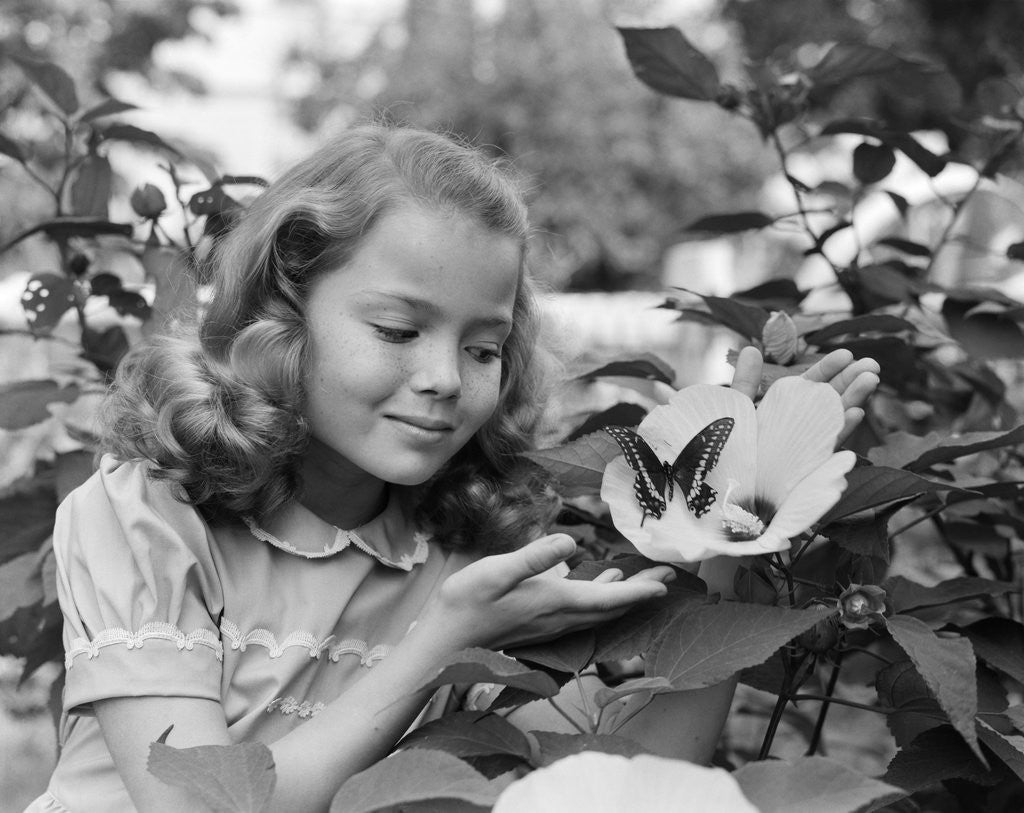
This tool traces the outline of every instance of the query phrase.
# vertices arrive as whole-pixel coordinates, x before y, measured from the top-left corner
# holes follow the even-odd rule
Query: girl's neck
[[[383,511],[388,499],[388,487],[386,483],[357,468],[330,447],[313,437],[301,462],[301,489],[297,499],[303,506],[324,521],[338,528],[349,529],[359,527]]]

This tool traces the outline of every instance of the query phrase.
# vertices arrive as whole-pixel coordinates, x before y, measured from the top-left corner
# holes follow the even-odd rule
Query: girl
[[[542,640],[612,618],[638,602],[664,593],[672,568],[657,567],[624,581],[613,572],[591,583],[554,578],[550,571],[574,551],[571,538],[540,536],[553,502],[535,473],[516,464],[515,453],[527,448],[541,402],[534,302],[524,262],[528,226],[522,196],[511,177],[481,154],[432,133],[367,125],[347,132],[295,167],[256,201],[216,254],[213,301],[192,330],[150,345],[122,364],[108,407],[104,455],[97,473],[60,506],[54,535],[67,667],[61,757],[47,792],[30,809],[58,811],[178,811],[197,807],[189,792],[163,784],[145,769],[149,744],[173,723],[168,743],[176,747],[258,740],[270,744],[277,770],[273,810],[324,810],[343,780],[384,757],[430,700],[419,689],[446,656],[468,647],[496,647]]]

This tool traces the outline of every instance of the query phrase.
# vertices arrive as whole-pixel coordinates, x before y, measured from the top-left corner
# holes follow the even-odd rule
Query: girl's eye
[[[373,325],[375,332],[385,341],[395,343],[401,343],[410,341],[416,338],[418,334],[415,330],[395,328],[379,325]]]
[[[470,347],[466,349],[475,360],[483,364],[489,363],[501,358],[501,353],[499,349],[487,347]]]

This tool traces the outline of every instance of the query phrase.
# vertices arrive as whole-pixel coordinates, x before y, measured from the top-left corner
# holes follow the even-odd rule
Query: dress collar
[[[256,538],[284,552],[310,560],[327,558],[338,554],[352,547],[375,559],[385,566],[405,571],[411,571],[413,567],[426,561],[428,556],[430,535],[416,529],[409,519],[409,498],[393,488],[387,504],[382,512],[365,524],[353,529],[343,529],[331,526],[335,533],[333,540],[319,550],[306,546],[297,545],[278,537],[261,527],[249,516],[242,517],[251,534]]]

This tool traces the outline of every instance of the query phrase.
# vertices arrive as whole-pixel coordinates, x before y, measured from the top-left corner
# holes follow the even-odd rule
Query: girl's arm
[[[321,712],[271,746],[278,776],[271,809],[285,811],[324,810],[344,780],[384,757],[409,727],[431,694],[417,689],[434,675],[445,657],[470,646],[498,647],[535,642],[610,620],[636,603],[665,593],[663,581],[672,577],[670,568],[654,568],[623,582],[592,582],[546,578],[540,575],[566,559],[576,547],[567,536],[559,535],[542,538],[513,553],[488,557],[472,564],[448,578],[411,631],[388,656]],[[117,768],[137,808],[142,812],[199,809],[197,801],[187,790],[165,785],[145,769],[149,746],[172,722],[175,726],[166,743],[176,747],[230,743],[222,708],[212,701],[184,698],[112,698],[94,703],[99,723]]]

